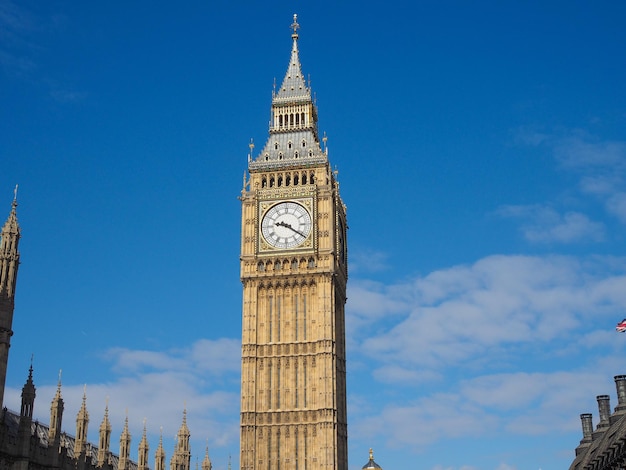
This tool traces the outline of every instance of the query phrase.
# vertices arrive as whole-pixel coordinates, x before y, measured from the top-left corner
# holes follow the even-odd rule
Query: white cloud
[[[522,129],[515,140],[525,145],[544,146],[550,149],[563,170],[576,174],[580,177],[579,187],[582,195],[593,195],[603,204],[607,214],[617,218],[621,223],[626,223],[626,142],[622,141],[601,140],[584,132],[575,130],[559,135],[550,135]],[[514,206],[502,211],[502,215],[517,216],[529,219],[536,219],[538,223],[527,225],[524,229],[527,239],[535,241],[559,241],[568,242],[583,238],[602,240],[603,228],[583,214],[566,210],[562,216],[552,208],[546,212],[546,204],[536,206],[520,206],[520,210],[516,213]]]
[[[621,273],[597,275],[598,268],[614,270],[616,262],[624,270],[625,260],[616,258],[591,258],[583,262],[571,257],[490,256],[470,266],[458,266],[434,272],[409,284],[400,285],[382,292],[379,304],[385,305],[384,297],[390,292],[405,290],[403,298],[414,300],[405,304],[406,312],[399,315],[395,326],[363,340],[359,348],[362,353],[378,360],[385,369],[391,364],[395,366],[452,366],[460,360],[476,360],[493,352],[493,348],[503,348],[503,355],[512,346],[560,340],[573,333],[582,335],[581,326],[593,318],[598,319],[605,315],[618,315],[626,301],[626,277]],[[350,322],[356,317],[363,322],[363,317],[356,309],[359,305],[349,305]],[[398,371],[392,374],[381,372],[376,377],[402,376]]]
[[[612,214],[618,218],[622,223],[626,224],[626,192],[621,192],[611,195],[606,201],[606,205],[608,212]]]
[[[140,371],[152,370],[156,371],[175,370],[181,372],[185,372],[201,370],[216,375],[227,373],[239,372],[240,363],[241,341],[228,338],[221,338],[216,340],[200,339],[188,348],[177,349],[161,352],[156,351],[136,350],[125,348],[110,348],[102,356],[113,363],[113,369],[119,373],[132,373]]]
[[[574,131],[568,135],[561,137],[557,137],[552,139],[555,156],[564,167],[569,169],[584,170],[602,170],[622,171],[626,170],[626,143],[619,141],[601,141],[585,133]]]
[[[366,249],[364,250],[356,249],[350,252],[350,268],[351,272],[364,273],[378,272],[388,269],[388,265],[387,254],[381,251]]]
[[[392,328],[379,332],[373,327],[371,336],[362,340],[351,354],[368,356],[377,390],[389,397],[380,409],[360,410],[351,427],[360,439],[386,439],[390,445],[406,446],[419,453],[439,441],[505,435],[536,436],[580,432],[580,412],[596,412],[594,397],[599,394],[616,394],[612,376],[626,371],[621,360],[625,349],[624,337],[614,331],[615,322],[622,318],[626,297],[626,258],[593,256],[581,259],[567,256],[489,256],[471,265],[462,265],[436,271],[413,281],[378,289],[378,305],[386,305],[385,296],[400,291],[406,313],[397,310]],[[377,323],[379,317],[362,315],[359,320]],[[357,316],[350,307],[348,322]]]
[[[523,220],[521,230],[528,241],[540,243],[549,243],[553,242],[568,243],[583,241],[602,241],[605,237],[605,229],[602,223],[592,221],[583,213],[570,211],[562,214],[551,207],[543,205],[512,205],[500,207],[497,213],[506,217],[517,218]]]

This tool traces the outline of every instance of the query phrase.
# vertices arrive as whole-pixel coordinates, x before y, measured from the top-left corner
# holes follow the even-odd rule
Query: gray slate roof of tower
[[[250,171],[290,167],[304,167],[322,164],[328,161],[326,153],[322,149],[317,134],[317,118],[311,126],[298,128],[293,130],[281,130],[273,129],[273,123],[270,123],[270,134],[262,151],[248,166]],[[289,104],[309,103],[314,107],[311,91],[305,82],[299,57],[298,44],[298,35],[296,31],[299,26],[294,15],[294,23],[291,27],[295,30],[292,36],[293,42],[289,64],[285,76],[278,92],[273,96],[272,103],[273,110],[277,106]]]

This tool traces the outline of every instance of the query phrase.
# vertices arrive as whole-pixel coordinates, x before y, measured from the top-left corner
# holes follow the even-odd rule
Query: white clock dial
[[[309,237],[312,227],[311,217],[308,211],[301,205],[295,202],[280,202],[269,209],[263,216],[261,226],[261,230],[264,240],[271,246],[276,248],[285,249],[293,248],[299,246]]]

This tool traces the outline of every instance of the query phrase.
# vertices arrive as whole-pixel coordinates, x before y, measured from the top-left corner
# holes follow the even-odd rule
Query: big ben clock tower
[[[302,73],[298,50],[298,24],[294,15],[291,56],[287,72],[279,90],[273,93],[269,137],[264,148],[258,155],[250,155],[242,193],[241,277],[243,288],[241,418],[241,445],[240,466],[241,470],[347,470],[347,440],[345,322],[344,308],[346,300],[347,264],[345,207],[339,195],[339,185],[329,163],[326,149],[321,148],[317,125],[317,109]]]

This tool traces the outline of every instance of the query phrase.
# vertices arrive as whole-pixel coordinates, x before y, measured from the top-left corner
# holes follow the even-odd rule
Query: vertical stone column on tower
[[[14,300],[19,260],[18,246],[20,237],[20,228],[18,224],[16,212],[17,204],[17,186],[10,214],[0,233],[0,405],[3,404],[6,377],[11,336],[13,335],[12,324],[14,309]]]

